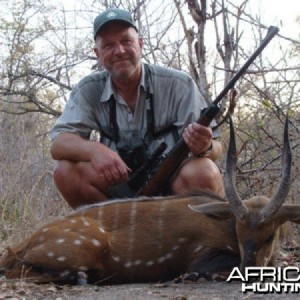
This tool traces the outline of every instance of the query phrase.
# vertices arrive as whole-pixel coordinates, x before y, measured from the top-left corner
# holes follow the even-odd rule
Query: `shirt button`
[[[128,112],[128,121],[132,121],[133,117],[133,116],[132,112]]]

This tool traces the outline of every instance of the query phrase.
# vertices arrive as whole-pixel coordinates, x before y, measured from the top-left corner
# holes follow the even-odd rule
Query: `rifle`
[[[143,175],[144,182],[139,181],[139,184],[135,184],[135,181],[130,178],[126,184],[126,188],[124,190],[124,184],[110,188],[110,194],[114,197],[130,197],[139,195],[150,196],[158,195],[164,185],[168,182],[179,167],[182,162],[189,155],[189,149],[182,137],[180,139],[162,161],[159,167],[154,174],[149,175],[159,162],[159,157],[156,156],[151,162],[155,167],[150,169],[144,168],[145,169],[140,168],[138,173]],[[200,117],[196,122],[204,126],[208,126],[220,110],[218,105],[221,101],[234,86],[237,81],[245,72],[252,63],[279,31],[277,27],[271,25],[268,30],[267,34],[259,46],[241,68],[232,78],[225,87],[208,108],[204,110]],[[149,163],[145,165],[149,167]]]
[[[161,156],[167,147],[167,144],[164,142],[162,142],[153,153],[153,154],[149,156],[145,162],[135,171],[127,182],[124,182],[109,188],[109,194],[110,198],[116,198],[131,197],[135,195],[139,187],[142,187],[147,180],[150,174],[150,170],[153,170],[152,166],[156,166],[159,161]]]

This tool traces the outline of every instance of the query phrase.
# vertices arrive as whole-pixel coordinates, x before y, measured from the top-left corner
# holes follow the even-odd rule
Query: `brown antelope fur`
[[[289,189],[291,162],[291,155],[288,138],[288,121],[286,121],[284,139],[283,160],[283,173],[278,190],[271,199],[261,196],[242,201],[236,191],[235,182],[236,152],[233,125],[231,121],[230,147],[228,151],[226,168],[225,187],[228,201],[208,192],[200,191],[193,195],[186,195],[150,198],[143,197],[135,199],[115,200],[81,208],[67,216],[44,226],[20,244],[7,249],[0,259],[0,270],[8,278],[21,278],[41,283],[51,281],[76,283],[85,277],[89,283],[105,283],[152,282],[172,279],[186,272],[195,272],[204,275],[227,271],[238,265],[243,269],[247,266],[263,266],[272,264],[280,241],[280,227],[287,221],[300,222],[300,205],[283,205]]]
[[[119,200],[85,207],[60,220],[47,224],[34,233],[30,238],[15,247],[9,248],[0,260],[0,269],[5,270],[6,278],[25,277],[36,277],[35,281],[70,280],[79,272],[87,272],[89,282],[103,281],[105,283],[150,282],[171,279],[187,271],[192,262],[211,248],[229,249],[235,253],[238,251],[233,222],[215,220],[191,210],[188,206],[224,200],[210,193],[200,192],[198,196],[190,196],[155,198],[143,198],[132,200]]]

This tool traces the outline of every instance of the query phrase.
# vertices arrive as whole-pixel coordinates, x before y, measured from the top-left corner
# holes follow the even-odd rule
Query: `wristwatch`
[[[212,141],[210,147],[206,150],[202,152],[197,155],[194,155],[195,157],[200,158],[208,156],[212,151],[213,149],[213,143]]]

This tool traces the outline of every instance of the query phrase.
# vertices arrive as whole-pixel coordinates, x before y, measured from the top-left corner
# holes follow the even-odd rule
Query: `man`
[[[118,9],[108,9],[94,19],[94,36],[95,44],[94,51],[100,64],[105,70],[96,72],[83,78],[73,90],[62,115],[58,120],[51,133],[52,142],[51,151],[52,156],[57,162],[57,167],[53,174],[56,186],[71,207],[75,208],[81,205],[102,201],[110,197],[109,188],[127,181],[134,171],[158,146],[162,141],[168,145],[166,153],[173,147],[181,135],[188,146],[191,154],[169,184],[170,193],[180,193],[199,188],[207,189],[219,194],[223,195],[222,179],[218,169],[214,162],[222,151],[221,144],[213,138],[212,129],[192,122],[199,117],[201,111],[206,105],[195,83],[186,73],[175,70],[143,63],[141,57],[143,41],[129,12]],[[100,143],[89,139],[92,130],[99,130],[101,138]]]

